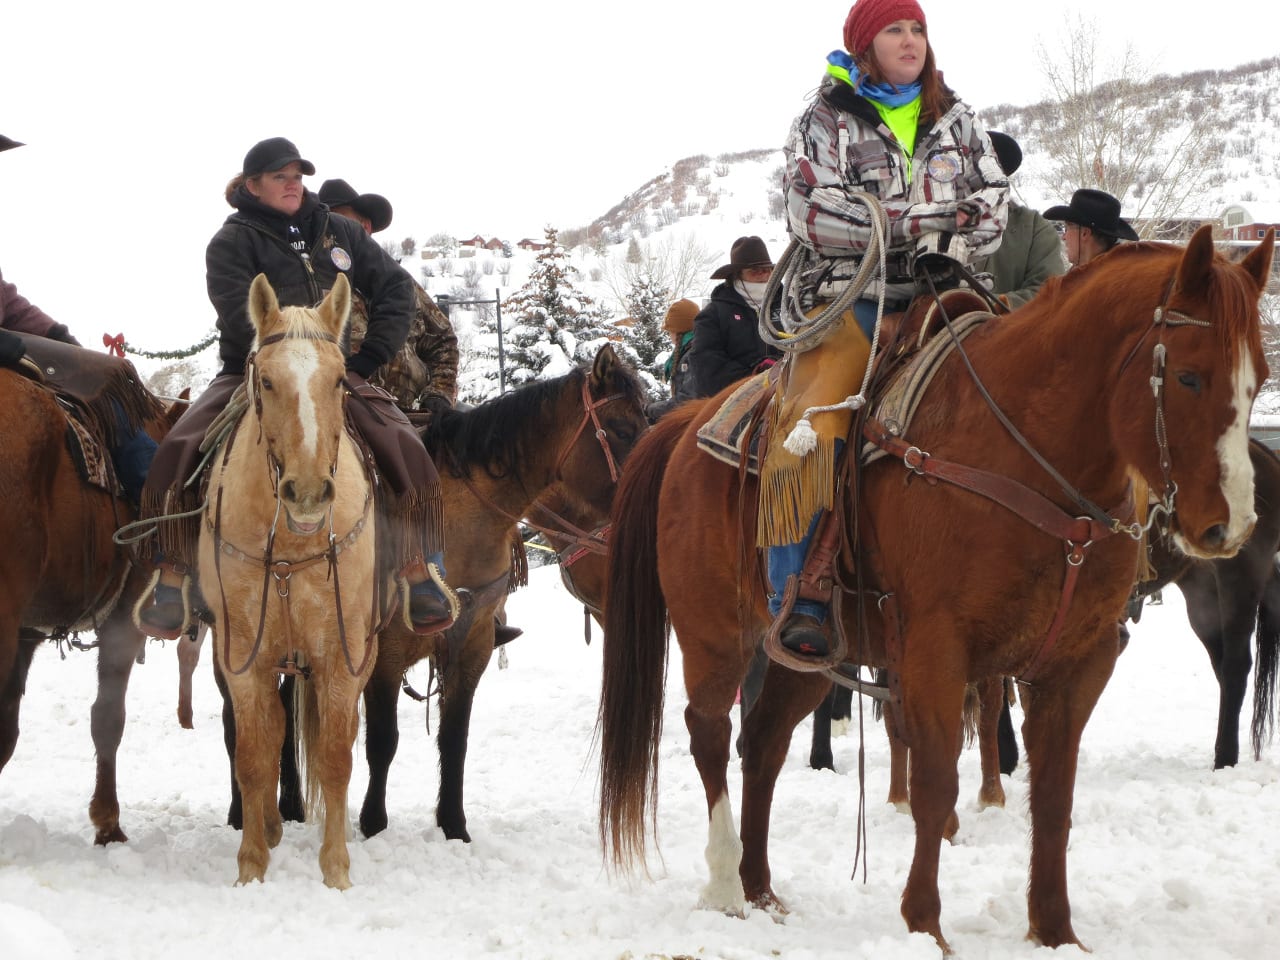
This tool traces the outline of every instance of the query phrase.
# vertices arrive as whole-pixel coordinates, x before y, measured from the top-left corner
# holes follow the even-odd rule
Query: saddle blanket
[[[697,432],[697,446],[712,456],[736,468],[742,463],[744,448],[747,454],[747,470],[754,475],[759,475],[759,442],[765,417],[756,415],[757,409],[768,402],[774,388],[767,371],[743,382],[722,404],[715,414]],[[754,421],[755,429],[748,430]]]

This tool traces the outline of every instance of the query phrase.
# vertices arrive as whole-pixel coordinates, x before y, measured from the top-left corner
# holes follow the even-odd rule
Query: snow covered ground
[[[88,709],[94,695],[94,655],[39,649],[23,705],[22,739],[0,779],[0,958],[7,960],[261,956],[477,957],[594,960],[691,957],[754,960],[860,957],[937,959],[932,939],[907,933],[897,908],[912,850],[912,820],[885,804],[888,754],[882,732],[867,719],[868,878],[851,879],[858,794],[856,730],[835,742],[836,773],[808,770],[808,723],[797,732],[775,801],[772,854],[775,888],[793,911],[782,924],[759,912],[739,920],[696,909],[706,836],[702,791],[687,750],[677,650],[673,655],[662,753],[659,857],[652,858],[653,878],[609,876],[596,843],[595,767],[591,747],[599,678],[599,643],[583,646],[581,610],[563,591],[555,568],[543,567],[510,603],[511,619],[527,633],[510,647],[510,668],[492,666],[478,688],[466,783],[471,845],[445,841],[433,822],[436,753],[419,704],[401,700],[402,738],[388,793],[391,826],[374,840],[352,833],[352,889],[339,893],[321,885],[316,827],[289,823],[262,885],[234,887],[238,834],[225,826],[227,770],[207,652],[197,678],[195,731],[177,727],[175,648],[153,644],[134,674],[120,768],[122,819],[130,843],[95,849],[86,810],[94,773]],[[1180,595],[1170,588],[1162,606],[1148,607],[1085,734],[1076,793],[1069,866],[1075,929],[1099,960],[1217,960],[1274,957],[1280,941],[1280,747],[1230,770],[1211,771],[1217,693],[1206,656],[1187,625]],[[959,956],[975,960],[1049,956],[1025,940],[1028,826],[1024,766],[1006,781],[1007,809],[977,811],[977,751],[961,756],[961,833],[941,854],[942,924]],[[366,785],[361,753],[350,793],[354,810]]]

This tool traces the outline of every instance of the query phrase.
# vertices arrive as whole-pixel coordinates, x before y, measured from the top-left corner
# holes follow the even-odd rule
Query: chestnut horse
[[[122,524],[136,520],[136,510],[125,497],[81,477],[70,420],[53,389],[8,368],[0,368],[0,434],[5,438],[0,461],[0,488],[7,504],[0,514],[0,584],[0,771],[10,761],[19,735],[19,709],[35,648],[42,640],[96,631],[98,652],[98,692],[91,711],[91,730],[96,756],[96,782],[89,809],[97,844],[124,841],[116,783],[116,759],[125,724],[125,692],[132,665],[142,652],[145,639],[132,622],[133,605],[146,588],[146,575],[132,564],[127,550],[113,543],[113,534]],[[131,363],[58,344],[48,344],[47,349],[62,352],[55,361],[38,365],[69,370],[84,362],[102,372],[102,393],[83,411],[85,428],[97,436],[103,455],[122,414],[157,440],[163,437],[182,409],[178,404],[169,410],[143,388]]]
[[[318,788],[325,812],[319,862],[325,884],[342,890],[350,886],[347,843],[347,799],[360,696],[373,665],[380,601],[388,588],[376,578],[373,491],[359,447],[345,429],[344,404],[347,388],[341,340],[350,309],[350,287],[341,275],[319,308],[281,307],[266,277],[260,273],[249,288],[249,313],[257,339],[245,376],[249,402],[240,422],[213,460],[198,549],[204,599],[212,613],[215,661],[229,688],[235,720],[235,769],[244,804],[244,825],[238,857],[238,883],[264,879],[271,847],[281,840],[282,825],[275,794],[286,719],[277,688],[281,672],[310,677],[300,687],[298,724],[310,795]]]
[[[943,831],[955,805],[963,703],[967,683],[998,675],[1013,675],[1030,684],[1025,701],[1032,841],[1028,891],[1029,936],[1048,947],[1075,942],[1067,890],[1066,852],[1080,737],[1118,654],[1118,626],[1136,570],[1138,523],[1132,518],[1135,479],[1174,507],[1174,538],[1183,551],[1197,557],[1231,556],[1249,535],[1254,522],[1247,428],[1252,400],[1267,374],[1259,329],[1258,300],[1267,281],[1275,232],[1238,265],[1216,255],[1207,226],[1187,246],[1129,243],[1046,285],[1031,304],[982,325],[942,364],[906,433],[897,443],[874,418],[861,416],[863,435],[897,454],[868,464],[843,489],[836,513],[862,561],[839,575],[842,619],[851,661],[889,668],[890,705],[913,752],[910,775],[916,842],[901,909],[909,931],[930,933],[945,951],[937,877]],[[613,513],[601,704],[601,841],[616,866],[644,860],[648,820],[655,820],[668,619],[682,650],[691,751],[704,784],[709,820],[707,905],[733,913],[750,903],[779,911],[767,855],[771,796],[794,726],[826,695],[830,681],[820,673],[769,666],[757,706],[747,714],[740,841],[735,836],[726,776],[735,693],[769,618],[754,532],[756,480],[699,451],[695,434],[719,407],[716,401],[670,413],[638,444],[620,485]]]
[[[470,840],[463,803],[464,771],[471,711],[476,688],[494,650],[494,614],[506,595],[514,529],[539,497],[553,494],[569,515],[593,524],[607,518],[620,468],[648,424],[643,411],[647,398],[637,377],[606,344],[591,365],[547,381],[537,381],[466,411],[451,411],[425,437],[440,472],[445,509],[446,565],[450,584],[466,591],[465,615],[443,638],[415,637],[394,625],[382,634],[378,659],[365,693],[366,745],[371,777],[359,821],[366,836],[379,832],[387,825],[385,793],[387,774],[398,744],[396,705],[404,670],[427,657],[434,657],[441,677],[439,729],[440,779],[436,818],[447,839]],[[532,511],[550,527],[543,511]]]

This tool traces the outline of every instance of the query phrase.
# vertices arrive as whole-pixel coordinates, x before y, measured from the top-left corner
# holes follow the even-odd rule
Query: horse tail
[[[1255,640],[1256,651],[1254,685],[1254,704],[1251,728],[1251,738],[1255,759],[1260,759],[1263,745],[1271,739],[1274,726],[1277,678],[1280,673],[1280,568],[1273,562],[1260,605]]]
[[[304,784],[304,809],[307,822],[323,822],[324,804],[318,765],[312,759],[321,742],[319,710],[315,683],[308,680],[294,683],[292,706],[293,710],[296,747],[295,757],[299,776]],[[305,666],[306,656],[298,652],[299,666]]]
[[[637,860],[644,865],[646,818],[656,825],[658,748],[661,735],[668,653],[666,607],[658,575],[657,538],[659,495],[670,456],[700,404],[690,403],[671,411],[643,436],[628,456],[613,503],[604,611],[602,685],[596,733],[600,746],[600,843],[615,867],[628,867]]]

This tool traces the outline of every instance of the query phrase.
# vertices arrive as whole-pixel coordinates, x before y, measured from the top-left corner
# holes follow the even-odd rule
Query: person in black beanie
[[[383,487],[390,487],[400,522],[390,526],[397,540],[389,554],[396,558],[398,578],[407,583],[406,620],[416,634],[436,633],[446,628],[457,615],[457,598],[444,582],[440,489],[437,473],[419,438],[389,394],[367,383],[367,379],[392,358],[405,342],[414,308],[413,279],[354,221],[331,213],[302,183],[315,169],[290,140],[278,136],[257,143],[246,153],[241,172],[226,185],[225,198],[234,209],[206,249],[207,289],[218,317],[220,372],[161,443],[143,491],[142,515],[159,519],[152,559],[159,571],[153,604],[143,601],[135,615],[141,629],[152,636],[175,638],[187,630],[191,619],[189,587],[198,538],[197,518],[174,519],[199,507],[198,484],[184,485],[200,461],[199,447],[207,431],[242,382],[256,334],[247,314],[248,290],[255,275],[265,273],[282,305],[316,306],[343,273],[368,306],[368,328],[362,343],[346,360],[350,388],[367,402],[348,403],[348,412],[376,457]]]

